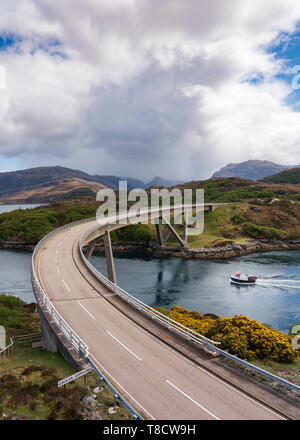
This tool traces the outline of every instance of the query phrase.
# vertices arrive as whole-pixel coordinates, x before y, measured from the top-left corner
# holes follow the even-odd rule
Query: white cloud
[[[285,101],[291,89],[273,77],[285,68],[282,63],[266,50],[267,46],[283,32],[293,32],[300,17],[300,3],[296,0],[275,0],[267,4],[258,0],[192,0],[185,2],[178,0],[117,0],[87,0],[83,2],[72,0],[3,0],[0,7],[0,35],[14,34],[20,37],[20,41],[0,53],[0,64],[7,72],[7,90],[0,95],[0,155],[21,158],[25,164],[35,165],[60,163],[67,166],[81,168],[91,172],[125,174],[147,179],[153,175],[161,174],[171,178],[207,178],[214,169],[228,162],[257,158],[289,163],[299,163],[300,115],[287,106]],[[245,81],[259,76],[264,80],[254,84]]]

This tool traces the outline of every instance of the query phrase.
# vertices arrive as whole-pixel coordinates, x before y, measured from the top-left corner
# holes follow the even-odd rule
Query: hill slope
[[[82,196],[88,196],[95,195],[98,190],[105,187],[102,183],[91,180],[88,175],[82,172],[60,167],[41,167],[36,168],[11,172],[6,172],[0,173],[0,199],[1,203],[45,203]]]
[[[273,162],[257,160],[250,160],[240,163],[231,163],[221,169],[213,174],[212,178],[221,177],[238,177],[246,179],[255,180],[259,180],[267,176],[269,176],[297,166],[297,165],[292,166],[286,165],[281,165],[273,163]]]
[[[194,181],[172,187],[173,188],[178,188],[182,190],[190,188],[194,190],[199,189],[204,189],[204,197],[206,202],[240,202],[257,198],[268,199],[275,198],[295,200],[300,200],[300,185],[282,184],[273,184],[260,182],[232,177],[234,178],[216,178],[200,181]]]
[[[105,187],[109,187],[113,189],[118,189],[119,180],[128,180],[128,189],[144,186],[144,183],[138,180],[124,177],[110,176],[92,176],[81,171],[58,166],[51,167],[40,167],[10,172],[4,172],[0,173],[0,203],[47,203],[59,200],[65,200],[76,197],[89,196],[95,196],[98,190]]]
[[[300,184],[300,168],[294,168],[287,170],[261,179],[262,182],[278,184],[285,184],[283,183],[292,184]]]

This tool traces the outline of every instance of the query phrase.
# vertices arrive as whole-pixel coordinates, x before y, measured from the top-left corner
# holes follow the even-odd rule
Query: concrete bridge
[[[32,280],[42,324],[42,338],[44,348],[58,352],[78,368],[84,368],[87,356],[100,369],[138,412],[148,419],[197,419],[201,420],[236,419],[285,419],[287,410],[295,418],[300,418],[300,412],[285,398],[259,385],[251,379],[226,366],[216,357],[217,347],[210,341],[159,314],[118,287],[114,282],[116,278],[109,233],[121,225],[99,224],[95,218],[65,226],[49,234],[37,246],[33,255]],[[95,242],[100,236],[104,237],[109,279],[98,273],[91,265],[88,260]],[[161,217],[164,213],[157,209],[157,217]]]

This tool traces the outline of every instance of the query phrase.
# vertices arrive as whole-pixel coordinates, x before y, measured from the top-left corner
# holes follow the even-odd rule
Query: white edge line
[[[91,318],[95,320],[95,317],[81,304],[79,300],[77,300],[77,302],[91,317]]]
[[[130,353],[136,358],[140,361],[142,361],[142,359],[140,358],[127,347],[122,343],[114,336],[107,330],[107,333],[117,342]]]
[[[204,407],[181,390],[176,386],[173,384],[168,380],[166,380],[166,382],[180,393],[202,409],[203,410],[214,418],[214,419],[219,420],[221,420],[220,419]]]
[[[90,353],[90,355],[99,366],[101,370],[103,370],[113,381],[119,387],[129,396],[129,398],[133,400],[151,419],[156,420],[138,401],[133,397],[132,396],[117,380],[101,365],[99,361],[97,361],[95,357]]]

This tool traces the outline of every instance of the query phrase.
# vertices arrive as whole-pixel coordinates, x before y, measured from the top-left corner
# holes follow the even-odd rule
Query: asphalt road
[[[91,358],[126,399],[134,406],[137,411],[149,419],[172,420],[206,420],[241,419],[248,420],[283,419],[282,416],[213,375],[181,355],[164,343],[148,333],[119,311],[94,289],[88,281],[95,283],[95,279],[86,270],[84,278],[78,268],[83,265],[78,256],[76,250],[80,236],[94,224],[90,223],[76,226],[55,235],[49,239],[38,253],[35,262],[37,275],[44,290],[57,310],[73,329],[88,345]],[[99,281],[96,289],[105,295],[108,291]]]

